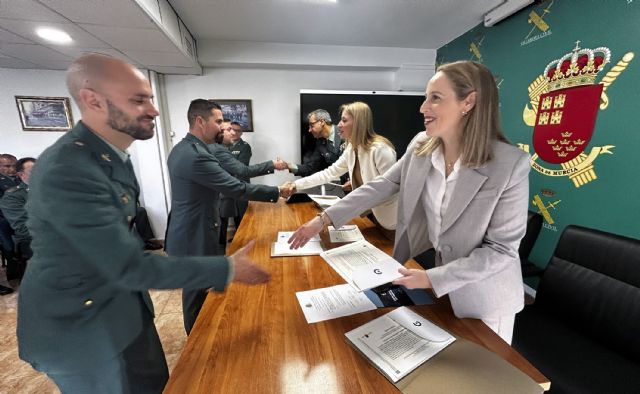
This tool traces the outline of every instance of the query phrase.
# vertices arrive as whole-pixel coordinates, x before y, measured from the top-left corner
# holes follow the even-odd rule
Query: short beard
[[[222,144],[224,139],[224,134],[225,133],[221,132],[217,134],[214,139],[214,142],[218,144]]]
[[[142,126],[141,122],[146,119],[153,119],[153,117],[144,115],[139,117],[134,121],[110,101],[107,98],[108,114],[107,124],[113,129],[128,135],[137,140],[147,140],[153,137],[154,133],[154,124],[147,128]]]

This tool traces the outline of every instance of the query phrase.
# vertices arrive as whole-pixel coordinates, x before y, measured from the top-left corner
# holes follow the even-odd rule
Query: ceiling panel
[[[124,50],[125,54],[139,64],[144,64],[149,66],[156,65],[163,65],[170,64],[176,67],[191,67],[194,65],[191,60],[180,53],[175,52],[173,53],[167,52],[145,51],[138,51]]]
[[[36,29],[43,27],[54,28],[65,32],[70,35],[73,40],[73,45],[93,47],[108,47],[108,45],[72,23],[57,23],[41,22],[14,20],[4,18],[0,18],[0,27],[13,33],[38,43],[45,45],[53,45],[36,34]]]
[[[62,54],[49,48],[35,44],[0,44],[0,52],[10,56],[30,62],[38,64],[41,62],[54,61],[68,61],[73,58]]]
[[[62,14],[67,18],[76,23],[94,24],[106,26],[123,27],[133,27],[154,29],[156,26],[149,16],[132,0],[40,0],[40,2]]]
[[[151,51],[180,52],[165,34],[159,30],[131,28],[115,28],[93,25],[81,24],[80,26],[90,32],[95,36],[99,37],[112,46],[121,50],[136,50]]]
[[[33,63],[28,62],[21,60],[9,57],[0,57],[0,67],[5,68],[25,69],[29,69],[40,68]]]
[[[45,21],[54,23],[59,22],[67,22],[69,21],[58,13],[53,11],[34,0],[0,0],[0,15],[4,18],[25,20],[38,21]],[[70,1],[72,2],[81,3],[78,1]]]
[[[71,47],[63,47],[61,46],[57,48],[57,52],[58,51],[73,58],[76,58],[89,53],[96,53],[103,54],[118,58],[126,61],[134,64],[133,60],[121,52],[111,47],[107,48],[78,47],[73,46]]]
[[[0,43],[15,43],[28,44],[35,43],[31,41],[3,29],[0,29]]]
[[[334,4],[310,0],[236,0],[232,1],[216,0],[168,0],[197,39],[212,39],[234,41],[249,41],[328,45],[341,45],[435,49],[455,38],[482,21],[483,14],[504,1],[497,0],[340,0]]]

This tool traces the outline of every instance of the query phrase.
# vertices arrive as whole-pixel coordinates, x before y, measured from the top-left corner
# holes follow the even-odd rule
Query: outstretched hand
[[[280,186],[279,185],[280,196],[284,198],[288,198],[293,194],[296,192],[296,187],[294,182],[286,182]]]
[[[321,218],[318,216],[299,227],[289,239],[288,242],[290,245],[290,249],[297,249],[303,246],[313,237],[321,232],[324,227],[324,224]]]
[[[407,289],[422,288],[432,288],[431,282],[425,270],[415,269],[408,269],[401,267],[397,271],[404,276],[395,280],[392,283],[396,285],[404,285]]]
[[[259,284],[269,282],[271,278],[269,273],[256,265],[249,255],[255,243],[253,240],[234,253],[231,257],[233,262],[234,272],[233,282],[236,282],[248,284]]]
[[[276,160],[272,160],[274,167],[277,170],[288,170],[289,167],[287,162],[278,157]]]

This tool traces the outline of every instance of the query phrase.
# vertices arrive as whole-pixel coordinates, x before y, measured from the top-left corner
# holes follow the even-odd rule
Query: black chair
[[[512,346],[551,380],[551,393],[640,393],[640,240],[625,237],[577,226],[568,226],[563,232],[555,250],[538,286],[535,303],[527,306],[516,317]]]
[[[521,241],[519,248],[519,257],[520,257],[522,273],[523,277],[531,277],[536,276],[540,277],[545,270],[530,262],[528,259],[532,249],[538,237],[542,227],[543,222],[543,218],[541,214],[532,211],[528,211],[527,226],[525,235]]]

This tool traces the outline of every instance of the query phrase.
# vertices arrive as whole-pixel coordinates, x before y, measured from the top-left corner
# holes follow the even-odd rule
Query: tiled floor
[[[0,330],[3,334],[0,338],[0,393],[40,394],[59,393],[57,387],[43,374],[36,371],[28,364],[18,358],[16,334],[16,312],[18,291],[12,294],[0,297]],[[151,291],[156,314],[155,322],[161,339],[170,371],[176,363],[186,341],[186,336],[183,325],[180,289],[171,291]],[[0,284],[7,285],[4,269],[0,269]],[[17,284],[12,282],[11,287],[17,288]]]

